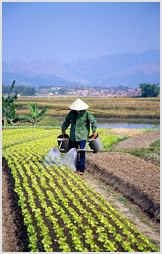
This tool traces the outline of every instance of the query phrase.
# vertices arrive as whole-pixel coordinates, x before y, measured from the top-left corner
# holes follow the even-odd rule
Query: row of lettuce
[[[52,136],[53,137],[52,141],[52,145],[54,146],[56,145],[57,147],[57,137],[60,133],[60,130],[58,129],[51,129],[53,130],[38,128],[21,128],[19,129],[9,129],[6,131],[5,129],[2,133],[2,140],[3,138],[2,148],[3,150],[9,147],[14,145],[36,140],[40,140],[41,138],[50,137]],[[120,140],[124,138],[120,138],[114,135],[108,134],[100,135],[103,133],[107,131],[107,129],[105,128],[98,128],[98,133],[100,136],[101,141],[104,147],[104,148],[108,148],[112,144],[119,141]],[[67,134],[69,132],[68,130]]]
[[[98,194],[81,178],[72,172],[70,168],[60,167],[54,164],[44,163],[46,156],[51,148],[57,146],[57,136],[60,134],[58,130],[32,129],[13,129],[3,131],[3,156],[6,161],[15,181],[15,191],[19,198],[18,205],[20,206],[25,224],[27,228],[28,240],[29,242],[28,247],[30,252],[54,252],[58,251],[67,252],[109,252],[158,251],[158,249],[124,217]],[[100,137],[106,140],[109,138],[108,143],[114,142],[114,135],[100,135]]]

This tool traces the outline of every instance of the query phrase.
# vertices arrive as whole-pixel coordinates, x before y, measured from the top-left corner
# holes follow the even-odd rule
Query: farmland
[[[124,121],[147,122],[151,122],[160,123],[160,98],[101,98],[94,98],[86,97],[82,99],[89,105],[89,109],[94,115],[98,119],[106,119],[110,121],[116,120],[119,121],[126,120]],[[20,97],[16,103],[17,114],[29,114],[27,107],[27,102],[30,102],[31,104],[38,103],[38,108],[48,107],[48,112],[47,110],[46,115],[50,116],[52,119],[56,117],[57,121],[59,117],[63,117],[67,114],[69,109],[69,105],[74,101],[74,98],[60,98],[56,97],[52,98],[27,97],[26,97]]]
[[[22,222],[26,228],[26,234],[27,250],[31,252],[55,252],[59,251],[66,252],[121,252],[146,251],[153,252],[158,250],[135,226],[111,205],[82,179],[68,168],[63,165],[54,164],[43,164],[48,153],[51,148],[57,146],[57,137],[60,133],[60,129],[30,128],[23,129],[4,129],[2,133],[3,142],[2,146],[3,158],[3,165],[6,171],[11,172],[14,183],[14,191],[17,198],[17,205],[20,209],[22,216]],[[101,135],[106,130],[99,130],[101,141],[104,141],[105,149],[115,142],[119,141],[119,138],[111,134]]]

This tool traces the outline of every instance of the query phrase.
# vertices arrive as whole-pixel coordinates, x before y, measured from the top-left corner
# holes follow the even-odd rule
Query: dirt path
[[[15,252],[19,251],[17,243],[17,239],[15,235],[16,229],[14,222],[13,215],[11,212],[11,203],[9,197],[8,185],[6,175],[2,169],[2,209],[2,251],[5,252]]]
[[[160,221],[160,167],[157,166],[145,161],[144,160],[133,156],[129,154],[114,152],[108,153],[99,153],[95,154],[87,155],[86,166],[88,171],[95,175],[103,182],[108,185],[114,190],[120,192],[125,198],[129,199],[132,203],[136,204],[146,213],[152,218],[158,222]]]
[[[127,128],[113,128],[111,129],[110,129],[103,133],[101,134],[115,134],[119,136],[127,136],[129,137],[134,136],[140,134],[141,134],[145,131],[143,129],[139,129]]]
[[[146,132],[142,133],[129,138],[121,142],[120,142],[114,146],[115,149],[126,148],[134,148],[149,147],[151,143],[152,143],[160,139],[160,130],[152,130],[154,131]]]
[[[160,246],[160,225],[156,223],[155,223],[147,218],[144,213],[142,213],[140,209],[136,206],[124,199],[123,196],[114,192],[106,185],[99,181],[97,177],[88,172],[86,172],[83,178],[88,183],[90,187],[96,190],[96,192],[102,196],[114,207],[126,218],[130,220],[135,227],[147,237],[156,243],[159,248]]]

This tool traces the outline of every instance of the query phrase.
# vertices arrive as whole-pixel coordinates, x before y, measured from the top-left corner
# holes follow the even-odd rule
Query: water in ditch
[[[154,129],[152,128],[156,129],[160,129],[160,124],[156,124],[142,123],[120,123],[116,122],[116,123],[111,122],[113,123],[109,122],[99,122],[98,120],[97,124],[98,128],[128,128],[143,129]]]

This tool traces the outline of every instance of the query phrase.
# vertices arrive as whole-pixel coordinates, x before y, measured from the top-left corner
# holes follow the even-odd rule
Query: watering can
[[[99,137],[97,133],[97,137],[95,139],[92,134],[89,138],[88,136],[87,142],[88,142],[91,149],[93,149],[94,153],[95,153],[99,152],[103,150],[103,146]]]
[[[83,151],[88,152],[92,152],[96,153],[101,151],[102,149],[103,151],[103,146],[100,139],[98,135],[96,136],[98,137],[94,138],[93,135],[89,137],[88,136],[87,143],[87,144],[85,148],[84,149],[77,149],[77,152]],[[66,154],[69,150],[69,137],[66,133],[66,135],[63,139],[62,135],[59,135],[57,138],[58,143],[60,152],[65,152]],[[86,149],[86,148],[89,145],[91,149]]]
[[[57,138],[58,143],[60,152],[65,152],[66,154],[69,150],[69,136],[67,133],[63,139],[62,135],[59,135]]]

